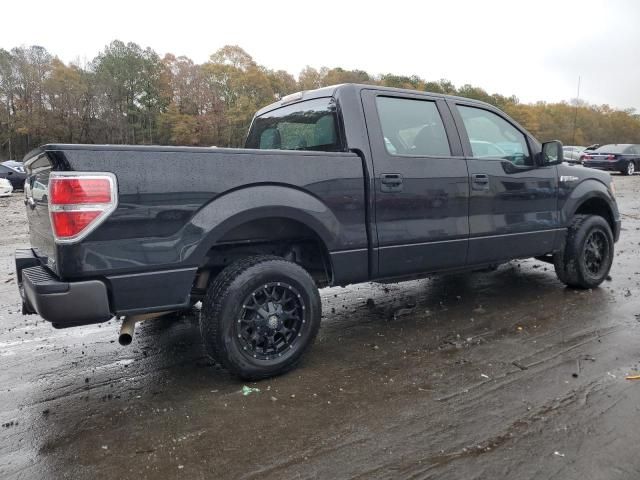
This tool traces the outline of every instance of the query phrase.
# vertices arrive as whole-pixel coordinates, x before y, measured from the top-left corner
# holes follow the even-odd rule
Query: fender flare
[[[595,198],[602,200],[606,204],[611,216],[611,220],[615,222],[618,217],[618,213],[615,202],[610,191],[604,183],[594,179],[587,179],[574,188],[569,194],[564,203],[561,210],[561,220],[563,225],[568,226],[576,212],[585,202]]]
[[[227,192],[217,197],[197,212],[189,223],[188,229],[198,229],[201,239],[189,257],[193,260],[189,263],[201,264],[206,254],[228,232],[241,225],[258,219],[270,217],[284,218],[300,222],[313,231],[322,242],[327,252],[336,249],[341,235],[341,225],[329,207],[317,198],[306,192],[289,186],[275,185],[256,185]]]

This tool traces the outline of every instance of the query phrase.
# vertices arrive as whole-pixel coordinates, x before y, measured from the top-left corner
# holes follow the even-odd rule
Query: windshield
[[[604,145],[594,150],[594,152],[599,153],[624,153],[630,146],[626,144],[607,144],[609,145]]]
[[[334,98],[321,98],[301,102],[273,110],[255,118],[246,141],[246,148],[261,149],[332,151],[344,151],[338,132],[336,107]]]

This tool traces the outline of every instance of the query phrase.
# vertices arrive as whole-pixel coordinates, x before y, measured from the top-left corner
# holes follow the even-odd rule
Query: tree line
[[[450,94],[482,100],[503,109],[541,140],[559,139],[566,144],[588,145],[594,143],[640,143],[640,116],[632,110],[618,110],[605,105],[592,105],[579,101],[555,103],[540,102],[532,104],[521,103],[517,97],[491,94],[480,88],[468,84],[457,87],[448,80],[428,81],[417,76],[403,76],[391,74],[373,75],[365,71],[323,67],[319,69],[306,66],[296,78],[284,70],[272,70],[256,63],[250,55],[238,46],[225,46],[213,54],[206,63],[197,64],[187,57],[170,54],[160,57],[154,50],[115,40],[86,65],[64,63],[41,46],[19,47],[10,50],[0,49],[0,159],[21,158],[34,147],[50,142],[83,143],[241,146],[255,110],[292,92],[348,82],[371,84]]]

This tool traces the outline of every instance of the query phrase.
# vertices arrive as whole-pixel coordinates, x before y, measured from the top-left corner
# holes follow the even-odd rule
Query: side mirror
[[[563,147],[562,141],[554,140],[542,144],[541,159],[540,165],[556,165],[562,163],[564,158]]]

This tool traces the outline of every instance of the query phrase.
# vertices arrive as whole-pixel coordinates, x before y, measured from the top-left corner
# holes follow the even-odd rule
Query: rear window
[[[620,153],[622,154],[627,153],[631,153],[631,147],[627,144],[607,144],[609,145],[604,145],[594,150],[594,152],[599,153]]]
[[[321,98],[301,102],[273,110],[255,118],[247,138],[246,147],[256,149],[302,150],[321,151],[343,151],[343,146],[339,135],[335,100],[331,98]]]

